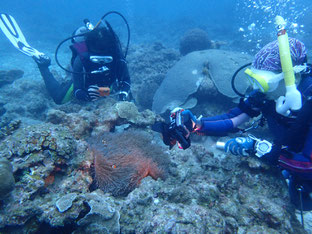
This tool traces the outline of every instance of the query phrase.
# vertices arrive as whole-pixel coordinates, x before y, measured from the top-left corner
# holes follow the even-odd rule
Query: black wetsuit
[[[78,100],[89,101],[91,100],[88,93],[88,87],[91,85],[96,85],[100,87],[110,87],[116,82],[117,87],[119,91],[124,91],[128,93],[130,89],[130,78],[126,62],[121,53],[120,50],[118,54],[112,55],[113,59],[113,62],[104,65],[110,70],[104,73],[91,74],[90,72],[98,69],[101,65],[92,63],[89,59],[90,55],[89,51],[82,54],[77,53],[72,60],[72,71],[77,72],[72,74],[72,79],[65,84],[61,85],[54,77],[47,66],[38,64],[39,69],[44,80],[48,92],[53,99],[56,104],[61,104],[69,100],[64,100],[64,98],[73,84],[73,94]],[[84,71],[90,74],[83,74]]]

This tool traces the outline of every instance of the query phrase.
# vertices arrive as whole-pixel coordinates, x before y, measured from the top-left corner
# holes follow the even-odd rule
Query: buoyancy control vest
[[[288,136],[285,137],[284,140],[285,145],[288,146],[288,150],[282,153],[279,158],[279,165],[283,168],[287,170],[292,174],[299,177],[303,180],[312,180],[312,95],[312,76],[308,76],[303,79],[298,87],[301,92],[302,96],[303,105],[295,120],[291,129],[289,129]]]
[[[292,127],[295,124],[299,125],[298,124],[297,119],[296,121],[298,114],[302,111],[302,107],[301,110],[297,112],[293,112],[291,116],[290,117],[286,117],[276,112],[275,107],[275,101],[271,100],[266,100],[263,105],[259,106],[260,110],[264,117],[267,121],[269,128],[272,133],[274,137],[274,139],[282,139],[287,133],[288,129]],[[298,86],[298,90],[301,92],[302,96],[302,103],[304,106],[308,99],[312,97],[312,75],[303,78]],[[305,137],[306,139],[307,130],[304,135],[302,130],[300,134],[302,133],[303,140],[302,141],[302,145],[304,142]],[[308,129],[308,127],[307,126],[306,130]]]
[[[112,56],[113,60],[109,63],[104,64],[92,62],[90,58],[93,55],[101,55],[99,54],[91,54],[88,49],[87,45],[85,41],[80,41],[82,42],[77,42],[70,46],[72,53],[71,65],[73,66],[75,60],[78,56],[82,64],[85,74],[84,73],[85,86],[87,87],[95,84],[99,86],[105,86],[110,87],[116,80],[117,58],[113,55],[104,55],[107,56]]]

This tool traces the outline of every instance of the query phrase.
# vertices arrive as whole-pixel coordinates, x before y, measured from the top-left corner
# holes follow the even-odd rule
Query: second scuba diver
[[[62,104],[68,102],[74,97],[82,101],[92,101],[96,100],[102,96],[108,96],[112,90],[117,93],[120,101],[132,100],[130,89],[130,79],[126,61],[126,57],[130,38],[130,33],[128,24],[124,17],[118,12],[111,11],[104,15],[95,27],[88,20],[84,20],[85,25],[79,28],[75,31],[74,35],[62,41],[57,48],[55,57],[58,65],[72,75],[71,80],[64,84],[60,84],[49,70],[51,59],[46,55],[33,48],[27,43],[23,34],[13,17],[6,14],[1,14],[0,21],[0,27],[9,40],[18,50],[34,59],[37,64],[46,86],[48,92],[56,104]],[[123,53],[120,42],[118,37],[108,22],[103,23],[105,17],[110,14],[116,14],[122,17],[126,24],[128,31],[128,41],[125,54]],[[66,70],[58,61],[57,56],[58,50],[62,44],[69,40],[73,41],[70,47],[72,51],[71,68]]]

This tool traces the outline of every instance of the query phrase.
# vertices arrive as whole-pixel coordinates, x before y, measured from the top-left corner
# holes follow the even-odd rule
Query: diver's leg
[[[56,104],[62,104],[65,96],[70,88],[72,84],[72,81],[67,82],[65,85],[61,85],[54,77],[52,73],[50,71],[48,67],[44,66],[39,66],[39,69],[42,76],[44,80],[47,90],[49,94],[52,98]]]

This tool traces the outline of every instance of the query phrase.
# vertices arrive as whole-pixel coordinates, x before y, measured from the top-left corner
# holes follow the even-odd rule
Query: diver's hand
[[[193,131],[201,128],[202,127],[202,123],[200,119],[201,119],[202,116],[201,115],[198,119],[190,110],[186,110],[182,111],[182,120],[185,126],[187,126],[189,129],[191,126],[191,130]]]
[[[101,97],[99,89],[100,88],[96,85],[90,85],[88,88],[88,94],[91,101],[94,101],[100,98]]]
[[[182,114],[183,122],[187,122],[192,121],[195,123],[197,122],[197,119],[194,115],[190,110],[185,110],[180,114]]]
[[[119,102],[120,101],[128,101],[129,99],[129,93],[125,91],[120,91],[118,95]]]
[[[236,137],[226,142],[224,148],[225,152],[229,152],[235,155],[249,156],[249,155],[253,154],[255,141],[249,137]]]
[[[201,121],[198,119],[196,117],[190,110],[185,110],[179,107],[177,107],[171,111],[171,116],[175,116],[177,114],[175,113],[181,112],[182,122],[182,123],[188,130],[192,132],[195,128],[200,128],[201,126]]]
[[[188,123],[186,122],[193,121],[195,124],[197,121],[197,119],[196,118],[190,110],[184,110],[183,108],[177,107],[175,108],[171,111],[171,116],[175,116],[177,114],[175,113],[181,112],[182,119],[182,123]]]
[[[39,57],[33,56],[34,61],[37,63],[38,67],[49,67],[51,63],[51,61],[50,57],[44,54],[40,54],[42,55],[37,56]]]
[[[182,112],[182,120],[186,127],[187,126],[192,126],[192,131],[200,129],[202,127],[202,123],[200,119],[203,117],[201,115],[198,119],[190,110],[185,110],[183,111]]]

